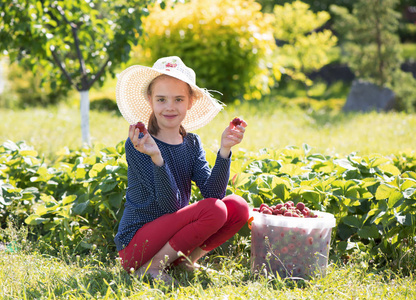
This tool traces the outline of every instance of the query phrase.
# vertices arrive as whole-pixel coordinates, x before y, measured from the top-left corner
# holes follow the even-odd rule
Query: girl
[[[119,109],[128,122],[132,124],[142,121],[148,124],[148,129],[141,130],[134,125],[130,125],[128,138],[125,143],[126,157],[128,164],[128,185],[126,196],[125,208],[115,240],[123,266],[127,270],[134,269],[140,275],[146,271],[150,276],[169,282],[173,279],[164,271],[167,265],[185,264],[179,256],[180,252],[184,253],[194,265],[188,267],[195,268],[197,260],[232,237],[249,219],[249,209],[245,199],[235,195],[225,196],[230,170],[231,148],[242,141],[247,123],[242,120],[241,125],[236,126],[231,122],[221,135],[221,144],[214,167],[210,170],[199,136],[188,131],[197,129],[205,125],[216,116],[223,106],[206,91],[195,85],[195,71],[185,66],[179,57],[160,58],[151,68],[140,66],[132,66],[121,73],[117,81],[116,96]],[[189,205],[192,180],[197,185],[204,199]]]

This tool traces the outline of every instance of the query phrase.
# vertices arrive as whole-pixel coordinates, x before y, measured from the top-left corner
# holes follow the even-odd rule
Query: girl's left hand
[[[231,121],[229,125],[224,131],[221,138],[221,146],[220,153],[223,158],[228,157],[232,147],[238,144],[243,140],[245,129],[246,126],[247,128],[247,123],[242,119],[240,119],[242,124],[235,126]]]

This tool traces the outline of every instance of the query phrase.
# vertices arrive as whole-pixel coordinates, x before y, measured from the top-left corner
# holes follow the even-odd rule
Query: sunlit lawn
[[[360,154],[378,153],[386,155],[400,151],[416,149],[416,140],[413,135],[416,127],[416,115],[391,112],[392,113],[345,114],[338,112],[327,113],[311,112],[306,112],[299,109],[283,109],[272,103],[252,102],[241,106],[229,105],[207,126],[196,131],[201,137],[206,148],[215,151],[219,146],[221,133],[230,120],[235,116],[243,117],[249,124],[245,138],[239,147],[251,151],[256,152],[263,148],[282,148],[290,145],[299,146],[305,143],[313,147],[313,152],[344,155],[356,151]],[[1,120],[0,125],[0,143],[9,140],[15,141],[24,140],[41,154],[51,157],[58,151],[66,147],[73,149],[81,146],[80,114],[76,107],[62,105],[54,108],[36,108],[28,110],[10,110],[0,109]],[[127,137],[128,123],[115,112],[104,112],[90,111],[90,125],[91,139],[94,144],[101,143],[107,146],[113,146]]]
[[[216,274],[198,271],[194,273],[173,273],[178,284],[174,287],[141,279],[124,271],[112,256],[104,263],[97,260],[96,253],[86,256],[70,256],[65,248],[57,257],[39,254],[35,248],[23,244],[23,249],[14,253],[0,251],[0,298],[5,299],[196,299],[375,299],[416,299],[416,279],[412,276],[401,276],[388,270],[377,271],[370,268],[367,261],[358,259],[344,265],[330,262],[325,278],[317,277],[309,281],[293,281],[289,279],[253,275],[250,270],[249,256],[245,253],[220,255],[214,253],[202,263],[218,271]]]

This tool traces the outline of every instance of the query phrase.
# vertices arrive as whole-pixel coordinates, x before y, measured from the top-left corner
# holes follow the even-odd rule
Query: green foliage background
[[[270,92],[270,88],[280,76],[279,64],[274,61],[273,53],[277,49],[271,28],[272,17],[262,13],[260,5],[253,0],[227,0],[219,1],[196,0],[183,4],[177,4],[173,7],[167,6],[164,10],[157,5],[149,9],[149,16],[142,19],[145,34],[141,46],[141,51],[135,54],[143,64],[151,66],[160,57],[175,55],[181,57],[186,65],[194,69],[197,75],[197,84],[209,90],[216,90],[224,95],[218,99],[224,102],[231,102],[236,99],[259,99]]]

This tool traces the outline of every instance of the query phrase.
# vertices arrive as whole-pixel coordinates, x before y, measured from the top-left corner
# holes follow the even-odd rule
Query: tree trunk
[[[82,140],[83,144],[85,144],[90,145],[90,141],[89,122],[89,90],[83,90],[85,91],[80,91],[80,95],[81,99],[80,104],[81,122]]]

